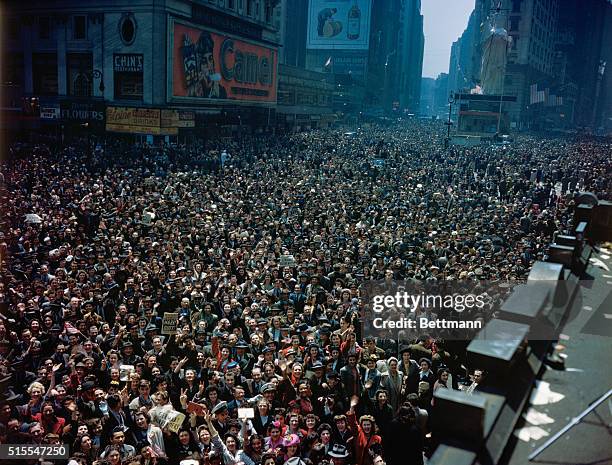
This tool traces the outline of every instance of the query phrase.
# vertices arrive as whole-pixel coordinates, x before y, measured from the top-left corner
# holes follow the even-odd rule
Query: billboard
[[[308,16],[308,26],[307,49],[337,49],[364,50],[368,48],[369,42],[370,16],[371,0],[310,0]]]
[[[277,72],[277,50],[210,31],[200,27],[192,27],[174,22],[172,52],[172,96],[199,99],[225,99],[249,102],[276,102]]]
[[[138,134],[149,134],[158,135],[163,134],[160,125],[160,109],[144,108],[114,107],[107,107],[106,131]]]
[[[191,128],[195,127],[195,113],[190,111],[169,110],[163,109],[161,111],[161,128]]]

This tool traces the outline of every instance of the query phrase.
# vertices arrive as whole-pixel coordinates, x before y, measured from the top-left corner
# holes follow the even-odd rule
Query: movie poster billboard
[[[276,102],[277,72],[277,51],[272,48],[233,38],[229,36],[216,33],[201,27],[192,27],[176,22],[173,27],[172,72],[173,79],[172,88],[174,97],[181,97],[218,100],[222,99],[257,102]]]
[[[370,19],[371,0],[309,0],[307,48],[312,49],[365,50],[369,45]]]

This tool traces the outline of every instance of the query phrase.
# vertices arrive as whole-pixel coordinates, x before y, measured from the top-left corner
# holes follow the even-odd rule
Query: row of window
[[[94,77],[92,53],[69,53],[66,57],[66,71],[67,95],[77,97],[92,97],[94,86],[100,86],[105,77]],[[32,74],[33,94],[40,96],[55,96],[59,94],[58,77],[58,62],[56,53],[32,53]],[[143,100],[143,72],[121,72],[115,71],[112,77],[114,84],[114,100]],[[2,58],[7,66],[2,68],[2,84],[24,87],[24,59],[22,53],[10,53]]]
[[[83,40],[87,39],[87,25],[88,23],[86,15],[75,15],[71,17],[72,33],[71,38],[74,40]],[[51,18],[48,16],[38,17],[36,25],[39,39],[42,40],[46,40],[51,38]],[[20,38],[21,26],[20,18],[14,17],[7,20],[6,30],[7,30],[8,39],[13,40],[17,40]]]
[[[209,3],[217,6],[223,8],[245,15],[256,20],[261,18],[261,0],[208,0]],[[264,19],[266,23],[271,24],[273,20],[273,10],[274,10],[269,1],[264,1],[263,11],[264,15]]]

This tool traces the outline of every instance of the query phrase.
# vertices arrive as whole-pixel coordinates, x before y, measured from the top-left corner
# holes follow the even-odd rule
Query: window
[[[247,10],[246,12],[247,16],[251,16],[253,15],[254,7],[254,0],[247,0]]]
[[[235,8],[235,0],[227,0],[227,5],[228,9],[234,10]]]
[[[50,37],[50,18],[48,17],[40,17],[38,22],[39,30],[39,39],[49,39]]]
[[[132,14],[127,14],[122,17],[119,24],[119,29],[120,35],[122,42],[126,45],[130,45],[134,42],[136,35],[136,23],[134,18]]]
[[[128,54],[114,54],[114,66],[113,70],[114,76],[114,83],[115,99],[124,100],[143,100],[143,77],[144,63],[142,55]]]
[[[39,95],[57,95],[58,91],[58,76],[57,55],[54,53],[34,53],[32,57],[33,85],[34,94]]]
[[[93,62],[91,53],[71,53],[67,55],[67,73],[68,95],[79,97],[88,97],[92,95],[92,80]]]
[[[86,16],[82,15],[74,16],[73,27],[73,38],[76,40],[83,40],[87,38],[87,25]]]
[[[520,12],[520,8],[521,0],[512,0],[512,13],[518,13]]]
[[[272,22],[272,15],[273,9],[271,5],[267,2],[266,1],[265,8],[265,19],[266,23],[271,24]]]
[[[132,100],[143,100],[143,84],[142,73],[115,73],[115,99]]]
[[[84,74],[78,74],[73,83],[72,84],[73,91],[73,95],[79,97],[87,97],[91,95],[91,84],[90,80],[88,76]]]

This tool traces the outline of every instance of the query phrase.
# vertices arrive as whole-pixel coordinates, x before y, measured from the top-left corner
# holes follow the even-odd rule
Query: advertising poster
[[[370,17],[371,0],[309,0],[308,25],[307,49],[341,49],[363,50],[368,49],[369,41]]]
[[[277,50],[202,29],[174,23],[173,62],[173,96],[200,99],[226,99],[256,102],[276,102],[277,72]]]
[[[153,134],[157,135],[160,134],[160,109],[120,107],[107,107],[106,131],[132,133]]]

